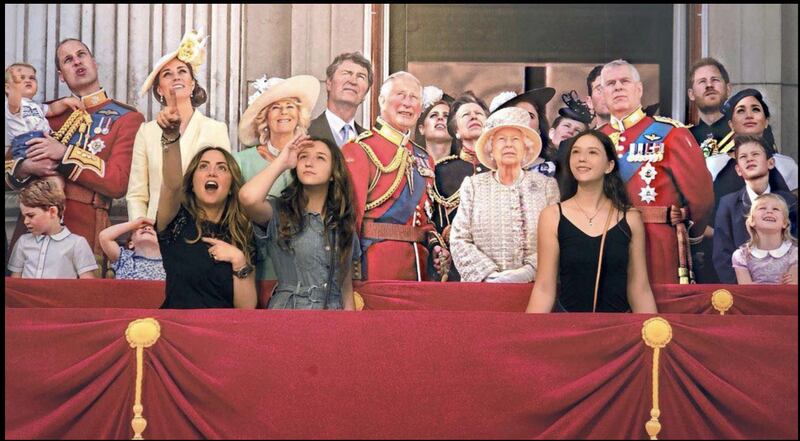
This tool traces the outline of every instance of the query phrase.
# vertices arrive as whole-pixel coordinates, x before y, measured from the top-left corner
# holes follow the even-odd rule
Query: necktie
[[[350,126],[348,125],[344,125],[341,130],[341,142],[339,143],[339,147],[340,147],[347,142],[350,138]]]

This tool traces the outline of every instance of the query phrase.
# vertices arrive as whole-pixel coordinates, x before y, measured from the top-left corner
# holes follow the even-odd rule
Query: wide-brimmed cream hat
[[[289,98],[297,98],[300,102],[300,106],[305,108],[310,112],[315,106],[320,90],[320,82],[316,77],[309,75],[299,75],[286,79],[272,78],[264,82],[263,89],[260,94],[255,98],[242,115],[239,126],[239,138],[243,145],[250,146],[259,144],[259,135],[254,124],[256,118],[264,108],[277,101]]]
[[[141,87],[140,96],[145,95],[151,88],[156,77],[160,71],[167,63],[176,58],[185,63],[191,65],[195,75],[197,75],[198,70],[205,59],[206,52],[205,48],[208,37],[201,38],[198,32],[194,30],[189,30],[184,35],[179,45],[178,49],[163,56],[156,62],[152,70]]]
[[[516,128],[520,130],[526,138],[524,142],[527,150],[525,157],[521,159],[521,167],[525,168],[537,159],[541,151],[541,139],[538,133],[529,127],[531,119],[527,111],[514,107],[508,107],[496,111],[490,115],[486,122],[482,133],[475,145],[475,151],[478,159],[485,167],[495,170],[497,166],[491,154],[492,147],[491,140],[496,131],[503,128],[510,127]]]

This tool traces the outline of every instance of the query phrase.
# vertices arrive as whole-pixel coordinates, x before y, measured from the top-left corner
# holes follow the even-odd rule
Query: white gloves
[[[533,281],[535,274],[534,269],[529,265],[527,264],[517,269],[503,271],[501,272],[492,272],[485,280],[486,282],[493,283],[528,283]]]

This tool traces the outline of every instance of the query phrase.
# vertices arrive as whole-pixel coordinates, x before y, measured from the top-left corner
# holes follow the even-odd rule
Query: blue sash
[[[623,182],[627,183],[632,177],[646,161],[630,162],[627,158],[636,153],[635,149],[631,149],[629,144],[626,148],[626,152],[624,156],[617,161],[620,169],[620,174]],[[662,144],[673,126],[668,124],[655,121],[644,130],[634,142],[636,144],[640,143],[647,144],[653,143],[649,140],[644,135],[655,135],[659,136],[658,142]]]
[[[412,194],[407,183],[403,183],[403,188],[399,197],[385,213],[373,221],[379,223],[387,223],[405,225],[409,218],[414,214],[417,204],[423,196],[427,187],[425,178],[419,172],[416,160],[411,165],[414,190]],[[372,244],[383,241],[383,239],[365,238],[360,238],[360,242],[362,251],[362,278],[368,278],[368,270],[366,262],[366,251]],[[414,158],[419,157],[426,161],[426,158],[413,154]]]

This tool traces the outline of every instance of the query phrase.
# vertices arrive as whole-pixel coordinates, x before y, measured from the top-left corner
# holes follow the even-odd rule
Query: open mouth
[[[446,128],[445,124],[441,123],[434,125],[434,128],[438,130],[445,130]]]
[[[277,122],[280,123],[288,123],[292,122],[292,119],[278,119]]]
[[[575,169],[579,172],[583,173],[591,171],[591,168],[585,167],[578,167]]]
[[[766,216],[762,218],[763,221],[768,222],[773,222],[773,223],[777,221],[777,220],[775,217],[771,216]]]
[[[86,68],[79,68],[76,70],[76,74],[80,76],[85,75],[86,73]]]
[[[398,112],[399,115],[407,118],[412,118],[413,114],[410,112],[405,111],[402,111]]]
[[[205,190],[211,192],[215,191],[219,188],[219,184],[215,181],[207,181],[204,186]]]
[[[173,90],[180,90],[185,88],[185,85],[178,83],[176,85],[175,83],[172,87]]]

